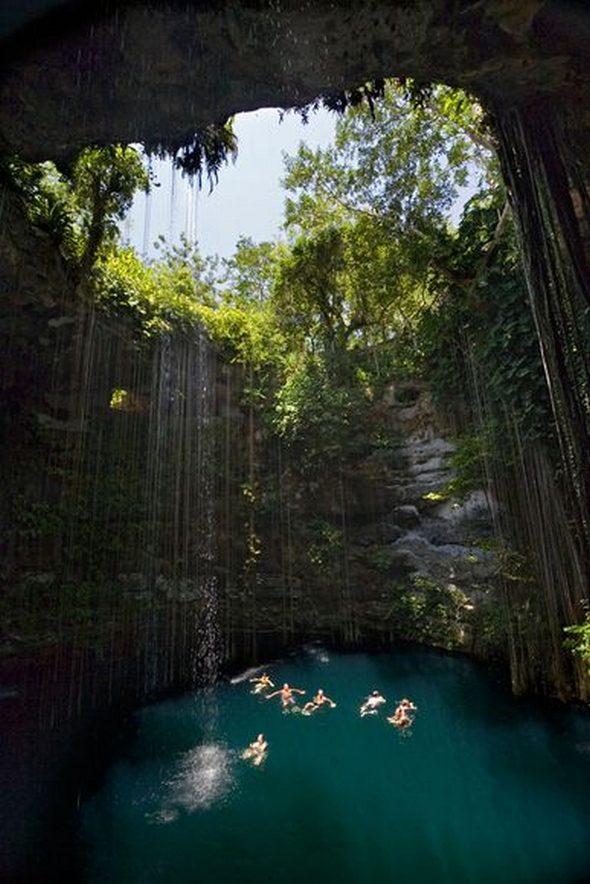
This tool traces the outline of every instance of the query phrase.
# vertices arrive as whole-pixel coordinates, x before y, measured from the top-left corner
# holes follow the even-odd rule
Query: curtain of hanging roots
[[[568,508],[575,519],[575,529],[587,580],[589,571],[590,555],[590,277],[587,228],[590,212],[587,173],[579,158],[584,155],[570,121],[564,116],[552,116],[545,106],[513,109],[496,117],[500,140],[500,157],[519,225],[528,288],[555,419],[567,484]]]
[[[48,574],[56,588],[51,597],[52,610],[38,604],[38,631],[55,645],[55,672],[65,667],[70,673],[68,714],[80,712],[83,694],[99,690],[92,671],[105,657],[109,689],[125,680],[146,692],[194,675],[200,682],[213,679],[217,662],[217,591],[215,578],[214,453],[211,430],[215,391],[215,356],[209,341],[199,329],[142,342],[135,341],[129,330],[93,309],[81,306],[73,320],[55,327],[55,353],[45,401],[68,418],[46,417],[36,452],[48,457],[37,481],[32,470],[27,491],[34,507],[52,514],[48,540],[23,539],[15,550],[14,581],[25,581],[36,572]]]
[[[587,699],[589,689],[587,668],[565,652],[563,627],[579,620],[582,613],[581,601],[586,597],[586,582],[577,545],[549,459],[539,442],[522,436],[517,415],[506,409],[500,412],[491,405],[486,386],[489,370],[477,362],[468,333],[464,331],[461,340],[468,375],[468,393],[479,434],[485,438],[493,425],[496,440],[501,432],[504,442],[501,453],[484,444],[486,477],[492,494],[498,505],[494,510],[495,531],[506,548],[512,548],[523,555],[528,565],[520,575],[508,562],[502,577],[502,594],[513,689],[518,693],[531,689],[544,690],[565,698],[572,695]]]

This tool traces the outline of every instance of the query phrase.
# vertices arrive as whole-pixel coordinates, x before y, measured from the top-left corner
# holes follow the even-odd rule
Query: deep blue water
[[[335,655],[315,649],[269,667],[274,682],[288,681],[310,693],[321,687],[339,703],[336,709],[308,717],[282,714],[278,704],[253,697],[246,682],[220,685],[211,695],[188,695],[147,707],[137,714],[137,732],[124,753],[113,764],[101,789],[80,808],[80,829],[89,881],[113,884],[164,882],[171,884],[350,882],[578,882],[590,880],[590,716],[560,706],[513,699],[504,686],[470,661],[431,652],[411,651],[373,655]],[[359,700],[375,687],[391,702],[406,694],[420,707],[411,734],[402,736],[384,721],[386,716],[358,718]],[[240,759],[239,752],[262,730],[269,740],[269,755],[263,766],[255,769]]]

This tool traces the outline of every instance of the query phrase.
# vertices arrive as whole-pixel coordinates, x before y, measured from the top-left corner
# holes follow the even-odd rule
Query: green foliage
[[[121,319],[140,340],[182,329],[186,331],[200,326],[206,329],[228,360],[246,363],[258,370],[280,363],[284,349],[284,341],[277,324],[275,314],[267,303],[260,304],[245,302],[240,305],[220,300],[207,262],[202,260],[196,248],[185,243],[180,247],[166,252],[162,260],[146,265],[131,248],[112,248],[96,266],[94,287],[96,302],[105,310]]]
[[[461,496],[477,487],[485,487],[484,461],[490,469],[496,457],[498,465],[507,465],[514,454],[506,443],[515,426],[521,439],[535,440],[549,447],[553,445],[553,422],[542,362],[520,262],[515,233],[502,189],[495,187],[474,195],[466,206],[458,230],[440,240],[433,256],[429,286],[434,296],[431,304],[422,311],[414,333],[411,349],[407,347],[406,364],[425,378],[440,410],[450,416],[460,435],[454,466],[458,475],[444,492]]]
[[[224,259],[220,281],[223,300],[233,306],[256,303],[262,304],[270,300],[278,260],[282,250],[280,246],[268,242],[254,243],[250,237],[240,237],[237,242],[234,253],[230,258]]]
[[[114,389],[110,400],[109,407],[114,410],[124,411],[127,407],[129,398],[129,392],[121,388]]]
[[[484,465],[486,454],[484,441],[481,435],[472,434],[460,437],[456,443],[456,448],[450,460],[450,464],[455,473],[454,477],[445,489],[445,495],[463,498],[472,491],[485,488],[487,484],[484,469]]]
[[[221,168],[231,159],[235,159],[237,152],[237,141],[233,128],[233,119],[229,118],[223,122],[213,123],[201,128],[180,139],[147,141],[144,146],[148,154],[162,158],[172,157],[174,165],[188,176],[196,177],[200,187],[205,174],[211,187],[216,183]]]
[[[435,341],[428,340],[425,316],[440,296],[434,260],[451,249],[461,252],[447,223],[448,210],[475,167],[493,179],[494,165],[480,107],[465,94],[445,87],[435,87],[420,104],[408,95],[407,87],[389,83],[374,109],[360,102],[338,122],[334,146],[314,151],[302,144],[295,156],[286,159],[286,229],[292,245],[279,264],[274,296],[289,335],[297,336],[313,349],[324,348],[380,347],[395,341],[395,362],[398,373],[415,374],[420,360]],[[482,257],[475,242],[472,250]]]
[[[49,235],[65,259],[74,259],[80,252],[81,233],[79,227],[78,209],[70,181],[56,169],[53,163],[28,164],[16,156],[5,156],[0,159],[0,176],[4,185],[17,192],[21,198],[31,224]]]
[[[182,300],[174,304],[170,303],[168,294],[158,290],[152,271],[131,248],[117,248],[109,251],[99,264],[96,270],[93,289],[96,302],[103,309],[120,320],[125,321],[137,336],[147,335],[167,329],[166,318],[172,313],[181,322],[184,318],[194,322],[192,303]]]
[[[427,576],[414,576],[410,589],[406,585],[394,587],[394,605],[392,617],[396,623],[396,631],[406,640],[423,641],[451,650],[462,646],[465,626],[470,614],[471,607],[467,596],[452,584],[442,585]]]
[[[365,218],[359,218],[324,226],[297,237],[279,259],[272,296],[275,307],[289,336],[314,351],[322,350],[331,352],[379,346],[388,341],[393,329],[404,325],[406,309],[411,306],[414,294],[406,277],[399,275],[399,251],[386,234],[385,229]]]
[[[106,147],[84,149],[78,156],[73,166],[71,177],[73,192],[77,205],[82,215],[82,227],[89,230],[97,215],[100,219],[104,238],[114,239],[118,233],[117,222],[123,219],[138,191],[148,191],[150,183],[149,175],[137,149],[127,146],[113,145]]]
[[[483,126],[483,115],[478,105],[463,93],[444,87],[435,87],[427,106],[418,106],[410,100],[402,87],[390,82],[374,112],[361,103],[337,123],[335,143],[331,148],[313,151],[302,144],[296,156],[287,159],[285,185],[289,197],[286,204],[286,225],[303,231],[361,214],[385,224],[391,236],[406,238],[405,247],[420,255],[434,230],[445,225],[448,212],[457,195],[457,188],[466,183],[474,162],[489,173],[492,161]]]
[[[160,291],[172,308],[172,316],[177,312],[180,319],[184,309],[196,304],[212,307],[216,304],[215,289],[215,280],[216,260],[203,258],[196,245],[190,242],[184,233],[180,238],[179,245],[168,246],[163,236],[154,245],[162,251],[159,260],[150,263],[155,287]]]
[[[111,245],[118,238],[118,223],[126,214],[136,193],[149,190],[150,178],[139,152],[133,147],[113,145],[105,147],[83,149],[76,158],[69,175],[59,172],[52,163],[28,164],[15,157],[3,158],[0,171],[5,181],[20,194],[32,223],[50,235],[71,267],[75,280],[88,275],[102,250]]]
[[[498,237],[498,228],[504,194],[499,190],[476,194],[467,205],[457,235],[445,244],[446,253],[439,253],[438,260],[445,263],[446,277],[433,280],[433,287],[440,292],[432,307],[425,310],[421,318],[418,335],[423,370],[440,405],[468,408],[473,382],[484,390],[489,413],[502,418],[517,414],[522,433],[530,437],[545,438],[550,424],[550,411],[541,359],[512,226],[508,223]],[[479,369],[482,373],[481,379],[473,376]]]
[[[586,611],[585,620],[580,624],[572,625],[563,629],[568,637],[565,642],[565,647],[576,656],[581,658],[583,662],[587,665],[590,674],[590,611]]]
[[[76,159],[69,179],[54,170],[20,172],[23,186],[55,208],[56,216],[71,220],[71,251],[79,278],[91,272],[94,296],[101,307],[119,317],[139,340],[198,325],[205,327],[226,358],[247,364],[256,376],[251,386],[270,426],[288,443],[308,448],[312,461],[324,447],[330,458],[353,450],[365,410],[388,380],[395,365],[415,363],[415,328],[431,299],[429,276],[433,242],[445,241],[446,213],[481,146],[481,110],[464,95],[440,86],[418,104],[400,85],[376,83],[342,95],[333,106],[350,108],[338,124],[334,148],[314,153],[302,146],[297,156],[286,161],[286,208],[287,246],[240,240],[232,257],[223,261],[204,259],[188,240],[173,248],[159,241],[160,257],[146,266],[130,249],[117,246],[117,226],[138,190],[148,190],[150,178],[136,149],[117,146],[87,149]],[[146,145],[148,153],[175,152],[178,164],[191,174],[216,173],[236,147],[230,123],[206,128],[179,145]]]
[[[286,379],[276,393],[273,424],[277,432],[290,444],[296,445],[302,468],[325,465],[346,456],[352,456],[364,440],[360,430],[365,424],[364,418],[368,407],[368,401],[361,385],[350,376],[346,382],[339,382],[331,372],[328,364],[320,356],[308,355],[293,363],[287,370]]]
[[[323,519],[313,519],[309,524],[308,558],[313,568],[325,568],[339,562],[344,550],[344,539],[341,531],[329,522]]]

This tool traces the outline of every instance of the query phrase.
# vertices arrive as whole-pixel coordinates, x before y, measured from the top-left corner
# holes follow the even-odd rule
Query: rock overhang
[[[293,107],[372,79],[390,76],[410,76],[422,82],[441,81],[473,91],[491,106],[522,104],[544,98],[559,101],[566,97],[590,107],[590,92],[584,67],[590,45],[590,22],[582,4],[563,0],[377,0],[352,5],[348,0],[208,0],[140,0],[91,2],[50,0],[32,0],[22,8],[23,20],[14,19],[3,44],[4,60],[0,74],[0,145],[31,160],[54,159],[63,162],[85,144],[145,142],[174,146],[200,127],[237,113],[265,106]]]

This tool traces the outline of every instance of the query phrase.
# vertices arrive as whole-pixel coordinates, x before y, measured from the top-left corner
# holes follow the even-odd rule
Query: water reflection
[[[306,645],[303,650],[310,657],[316,662],[326,665],[330,662],[330,657],[326,649],[319,645]]]

